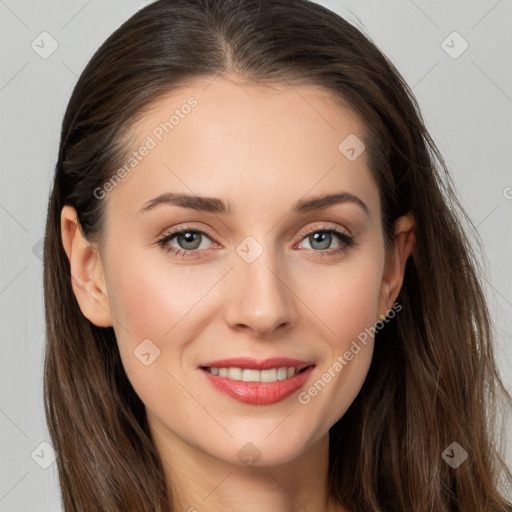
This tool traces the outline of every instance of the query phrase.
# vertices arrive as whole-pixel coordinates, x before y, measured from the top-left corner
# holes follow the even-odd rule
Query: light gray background
[[[0,291],[1,331],[0,384],[0,511],[61,511],[55,464],[44,470],[35,461],[48,462],[51,451],[39,444],[48,439],[42,405],[42,359],[44,339],[40,243],[43,234],[49,187],[57,155],[60,126],[65,107],[78,76],[89,59],[106,37],[136,10],[149,2],[140,0],[82,0],[48,1],[0,0],[0,32],[2,65],[0,71],[1,153],[0,232],[1,248]],[[511,71],[512,29],[512,4],[510,0],[447,1],[413,0],[320,1],[364,30],[395,64],[417,96],[425,119],[452,172],[459,195],[485,245],[487,262],[486,288],[496,325],[498,345],[498,362],[508,389],[512,392],[512,351],[511,344],[512,280],[510,276],[512,208],[512,75]],[[442,48],[442,42],[456,30],[470,46],[455,60]],[[57,42],[59,48],[45,60],[30,47],[34,39],[42,47],[40,34],[46,30]],[[462,48],[463,40],[450,38],[447,42],[455,53]],[[511,440],[506,458],[512,463]],[[45,49],[49,49],[50,39],[45,39]]]

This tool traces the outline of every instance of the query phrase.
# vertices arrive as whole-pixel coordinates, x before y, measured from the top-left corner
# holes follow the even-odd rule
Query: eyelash
[[[315,253],[315,257],[334,256],[345,252],[352,247],[357,245],[353,237],[335,228],[327,226],[317,226],[301,234],[300,241],[312,234],[317,233],[334,234],[342,244],[340,248],[328,250],[318,250],[310,249]],[[172,253],[176,257],[184,258],[194,257],[197,253],[202,251],[202,249],[189,250],[179,249],[173,246],[164,246],[177,235],[184,233],[194,233],[203,235],[211,239],[210,235],[204,230],[194,227],[185,227],[175,228],[156,242],[168,253]]]

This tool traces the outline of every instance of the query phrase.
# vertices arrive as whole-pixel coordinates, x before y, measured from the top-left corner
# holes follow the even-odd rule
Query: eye
[[[322,226],[320,229],[318,226],[302,234],[302,240],[306,240],[310,247],[304,247],[320,253],[320,257],[326,253],[330,254],[335,253],[335,254],[346,251],[356,243],[353,237],[336,228],[327,226]],[[334,242],[335,247],[331,247]]]
[[[207,232],[197,228],[184,227],[174,229],[168,234],[159,239],[157,243],[163,247],[168,253],[172,253],[177,257],[185,258],[197,255],[200,250],[208,249],[212,246],[210,245],[202,243],[207,239],[211,241]]]
[[[183,226],[185,227],[175,228],[156,242],[168,252],[180,258],[200,257],[200,252],[218,245],[213,242],[207,232],[198,228]],[[301,239],[306,241],[309,247],[302,247],[299,243],[300,249],[310,249],[317,256],[321,257],[326,256],[333,256],[348,250],[352,246],[356,245],[354,238],[338,229],[330,226],[316,226],[301,235]]]

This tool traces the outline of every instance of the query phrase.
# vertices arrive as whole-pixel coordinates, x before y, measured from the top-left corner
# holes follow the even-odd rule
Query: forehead
[[[171,92],[154,101],[132,127],[132,146],[129,151],[139,153],[145,146],[144,156],[137,155],[135,164],[111,194],[112,203],[122,205],[124,211],[141,206],[144,202],[158,193],[173,191],[225,198],[235,215],[242,203],[245,210],[263,211],[293,202],[302,197],[347,189],[352,193],[365,195],[370,202],[379,195],[369,170],[364,150],[356,160],[350,159],[343,152],[346,140],[363,142],[364,126],[356,114],[336,100],[329,92],[317,86],[284,84],[262,85],[217,77],[202,80]]]
[[[319,131],[323,136],[330,132],[340,134],[348,129],[358,133],[362,138],[364,126],[355,112],[341,97],[335,97],[333,93],[319,86],[310,84],[274,83],[256,83],[229,77],[197,78],[190,85],[171,91],[152,102],[141,117],[132,127],[132,133],[140,139],[151,132],[158,139],[172,132],[179,137],[180,132],[186,132],[186,125],[200,123],[204,129],[211,129],[210,137],[216,135],[221,138],[226,131],[232,136],[236,133],[240,138],[247,135],[257,136],[259,140],[266,135],[274,141],[279,127],[287,127],[289,131],[279,133],[282,138],[301,133],[311,136],[313,131]],[[167,122],[172,126],[166,131],[164,126]],[[181,122],[188,118],[193,120],[186,123]],[[291,123],[297,125],[290,131]]]

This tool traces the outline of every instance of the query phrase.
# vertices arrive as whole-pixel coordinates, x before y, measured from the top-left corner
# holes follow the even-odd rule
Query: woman
[[[512,477],[495,448],[493,413],[498,395],[511,404],[496,370],[489,317],[471,248],[460,220],[467,220],[456,199],[442,158],[426,130],[412,93],[391,63],[359,31],[328,9],[307,1],[159,0],[133,15],[96,52],[77,83],[65,115],[45,237],[45,297],[47,328],[45,371],[46,414],[57,458],[64,511],[290,510],[331,511],[511,511],[504,495]]]

